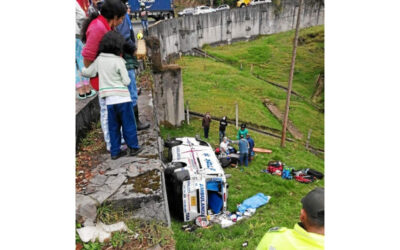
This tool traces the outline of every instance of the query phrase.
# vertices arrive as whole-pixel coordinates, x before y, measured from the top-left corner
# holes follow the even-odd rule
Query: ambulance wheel
[[[164,146],[169,148],[180,145],[181,143],[182,145],[182,141],[171,139],[169,140],[168,140],[164,142]]]

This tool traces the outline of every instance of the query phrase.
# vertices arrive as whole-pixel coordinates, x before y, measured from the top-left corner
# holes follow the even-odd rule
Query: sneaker
[[[81,100],[86,99],[86,95],[85,94],[82,96],[79,95],[79,92],[77,95],[77,98]]]
[[[118,155],[112,156],[111,157],[112,160],[115,160],[123,156],[127,155],[127,151],[120,151],[120,153]]]
[[[130,153],[129,151],[129,156],[134,156],[138,154],[138,153],[142,151],[142,148],[129,148],[129,146],[128,146]]]
[[[89,98],[93,96],[97,93],[95,90],[91,90],[89,94],[86,93],[86,98]]]

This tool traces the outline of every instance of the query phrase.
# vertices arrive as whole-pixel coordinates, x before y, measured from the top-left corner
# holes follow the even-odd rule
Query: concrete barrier
[[[298,8],[296,1],[288,0],[281,0],[281,9],[270,3],[242,8],[236,8],[213,13],[191,16],[187,16],[166,20],[149,27],[149,35],[157,37],[161,41],[160,50],[162,60],[167,62],[167,57],[173,54],[183,53],[188,52],[194,48],[200,48],[206,44],[220,44],[229,43],[239,40],[248,39],[260,35],[272,34],[291,30],[295,28],[296,15]],[[324,24],[324,6],[310,0],[306,0],[302,9],[301,28],[309,27]]]

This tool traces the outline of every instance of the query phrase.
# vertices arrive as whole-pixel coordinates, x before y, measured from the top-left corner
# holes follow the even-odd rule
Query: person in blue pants
[[[150,123],[142,123],[139,118],[139,111],[137,103],[138,95],[136,83],[135,73],[135,69],[138,65],[137,61],[134,55],[136,48],[135,37],[132,25],[129,14],[130,8],[126,0],[122,0],[127,6],[128,11],[125,16],[122,23],[114,29],[123,36],[125,40],[125,43],[123,47],[123,58],[125,59],[129,77],[130,77],[131,81],[128,87],[131,96],[135,117],[137,124],[137,129],[138,131],[146,129],[150,127]]]
[[[254,140],[249,136],[251,135],[247,134],[246,137],[247,140],[249,145],[248,157],[248,161],[251,162],[252,157],[254,154],[254,153],[253,149],[255,145]]]
[[[249,165],[248,164],[248,156],[249,144],[247,140],[245,139],[243,135],[240,135],[239,146],[239,150],[240,154],[239,155],[240,165],[243,166],[243,162],[246,167]]]

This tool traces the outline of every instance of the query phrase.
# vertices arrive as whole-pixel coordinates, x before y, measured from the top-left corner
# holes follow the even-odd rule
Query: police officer
[[[265,250],[296,249],[324,249],[324,188],[316,188],[309,192],[301,201],[303,206],[302,207],[300,215],[300,222],[296,224],[293,229],[282,228],[278,227],[271,228],[264,236],[257,247],[257,250],[267,249]]]

